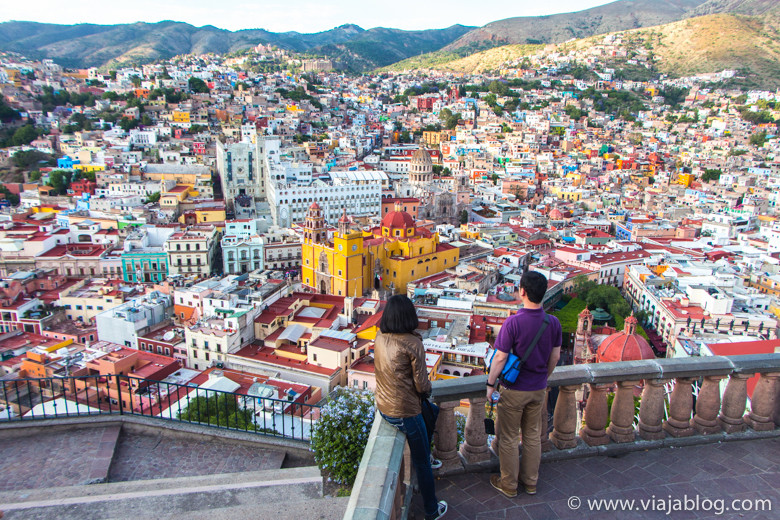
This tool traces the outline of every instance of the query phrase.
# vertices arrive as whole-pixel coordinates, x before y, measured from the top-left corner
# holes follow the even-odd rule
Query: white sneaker
[[[442,463],[441,460],[435,458],[431,455],[430,461],[431,463],[431,468],[434,470],[438,469],[442,467]]]
[[[425,520],[437,520],[441,518],[446,514],[448,506],[446,501],[438,501],[438,509],[436,513],[432,516],[425,516]]]

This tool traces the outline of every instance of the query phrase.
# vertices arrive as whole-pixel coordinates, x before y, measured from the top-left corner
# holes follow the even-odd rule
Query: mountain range
[[[780,12],[777,0],[619,0],[608,4],[577,12],[544,16],[507,18],[479,27],[456,25],[447,28],[413,31],[384,28],[365,29],[349,23],[327,31],[309,34],[294,32],[275,33],[261,29],[229,31],[210,26],[196,27],[186,23],[170,21],[112,25],[79,24],[63,25],[15,21],[0,23],[0,51],[13,51],[32,58],[51,58],[65,67],[110,66],[145,63],[184,54],[229,53],[262,44],[274,45],[289,51],[333,58],[338,68],[360,72],[390,65],[405,59],[433,53],[450,61],[504,45],[521,45],[524,50],[535,44],[554,44],[611,32],[663,25],[690,18],[723,13],[748,16],[773,17]]]

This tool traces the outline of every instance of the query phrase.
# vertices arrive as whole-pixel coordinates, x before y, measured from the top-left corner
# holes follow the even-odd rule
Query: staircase
[[[8,520],[36,519],[89,520],[153,518],[162,519],[256,519],[273,518],[281,520],[322,519],[342,519],[348,498],[322,497],[322,478],[317,467],[294,468],[210,475],[26,490],[0,492],[0,508]]]

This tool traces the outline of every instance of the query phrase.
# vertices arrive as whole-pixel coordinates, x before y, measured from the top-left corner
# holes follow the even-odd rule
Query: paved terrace
[[[441,407],[434,439],[434,455],[444,463],[437,473],[439,498],[451,503],[450,519],[662,518],[740,518],[731,507],[734,500],[762,500],[766,502],[740,504],[744,518],[777,518],[780,510],[780,355],[744,355],[727,357],[678,358],[557,367],[548,384],[559,389],[549,436],[546,413],[541,426],[543,455],[538,495],[506,498],[489,485],[489,474],[499,469],[485,433],[485,376],[433,382],[433,398]],[[422,518],[420,497],[411,492],[415,487],[403,435],[376,416],[344,519]],[[462,441],[459,445],[454,410],[464,398],[470,402]],[[611,511],[591,510],[593,499],[651,500],[631,506],[614,504]],[[642,393],[637,422],[633,393],[641,382]],[[579,409],[577,393],[584,388],[589,392],[584,410]],[[689,507],[673,500],[693,500]],[[747,401],[749,385],[753,390],[749,405]],[[614,392],[614,400],[609,405],[608,393]]]
[[[780,438],[729,442],[636,452],[610,457],[592,457],[542,463],[537,496],[522,493],[510,500],[496,491],[489,483],[489,472],[461,474],[441,477],[437,482],[438,499],[447,501],[450,508],[446,516],[447,520],[542,520],[594,518],[603,519],[719,519],[737,517],[765,520],[776,519],[780,516]],[[739,513],[729,512],[718,515],[716,509],[692,511],[675,511],[668,515],[656,505],[656,511],[594,511],[588,507],[588,500],[635,500],[635,508],[641,508],[640,500],[667,499],[682,499],[686,497],[715,500],[722,499],[727,506],[734,500],[771,500],[772,511]],[[416,494],[412,502],[410,518],[423,518],[422,499]],[[573,510],[567,501],[579,497],[580,507]]]

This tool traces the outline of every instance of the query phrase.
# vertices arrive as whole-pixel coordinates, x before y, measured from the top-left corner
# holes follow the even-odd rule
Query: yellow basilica
[[[337,230],[330,241],[321,208],[316,202],[311,205],[304,224],[304,240],[302,246],[302,280],[304,285],[324,294],[351,296],[361,296],[374,289],[389,289],[396,293],[405,294],[407,283],[456,267],[459,260],[459,249],[450,245],[440,243],[438,233],[432,233],[426,229],[417,229],[414,219],[408,213],[401,211],[400,204],[396,203],[395,209],[384,216],[380,226],[369,231],[350,229],[350,221],[345,213],[339,220]]]

